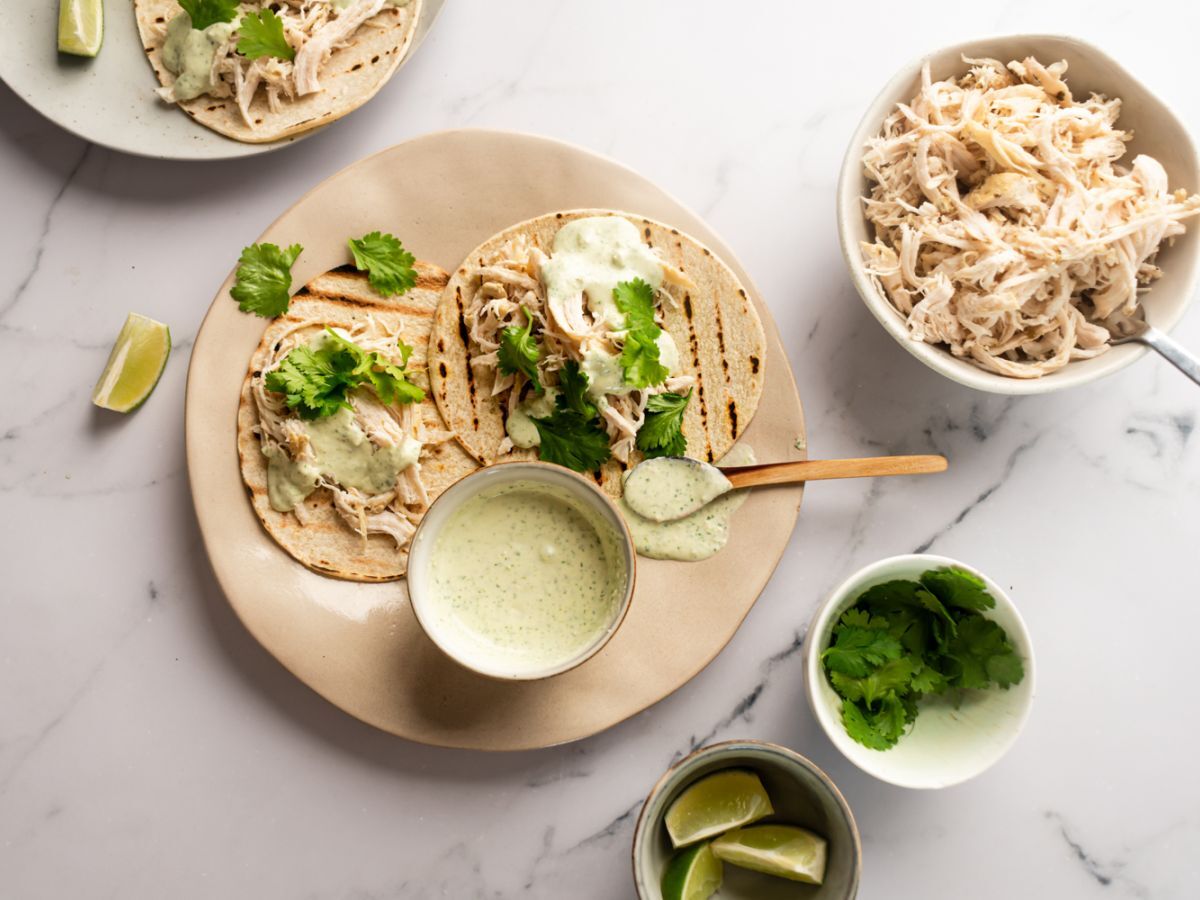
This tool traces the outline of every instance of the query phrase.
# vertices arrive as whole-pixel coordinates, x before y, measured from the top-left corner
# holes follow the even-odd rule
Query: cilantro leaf
[[[611,455],[608,435],[596,419],[586,417],[567,407],[564,394],[560,394],[555,400],[559,407],[549,417],[533,418],[540,440],[539,458],[543,461],[558,464],[578,472],[592,472],[608,461]]]
[[[657,341],[663,330],[656,324],[654,317],[654,289],[639,277],[630,281],[618,283],[613,291],[613,300],[626,319],[626,334],[622,345],[621,360],[625,382],[635,387],[642,388],[662,383],[671,373],[660,361],[660,350]]]
[[[248,13],[242,17],[238,30],[237,50],[243,56],[249,59],[255,59],[266,56],[274,57],[285,60],[294,60],[296,51],[288,42],[284,34],[282,21],[269,6],[256,13]]]
[[[188,15],[193,29],[203,30],[214,24],[232,22],[236,15],[239,0],[179,0],[179,4]]]
[[[400,241],[392,235],[375,231],[356,239],[349,239],[348,244],[357,270],[367,272],[370,285],[377,292],[385,296],[401,295],[411,290],[416,283],[417,274],[413,266],[415,259],[413,255],[404,249]]]
[[[830,680],[836,689],[844,698],[854,701],[862,701],[870,706],[888,695],[898,695],[908,688],[912,679],[916,665],[910,657],[901,657],[892,659],[873,669],[865,677],[854,677],[844,673],[835,671],[830,674]]]
[[[881,666],[885,661],[898,659],[902,652],[901,644],[886,629],[886,623],[879,619],[871,620],[868,615],[855,616],[851,610],[833,630],[833,642],[822,654],[822,660],[830,671],[857,678],[866,677],[873,666]]]
[[[290,301],[291,277],[291,267],[304,249],[297,243],[282,251],[276,244],[265,243],[252,245],[243,249],[236,274],[236,281],[231,293],[242,311],[270,318],[286,313]]]
[[[339,408],[350,407],[346,395],[354,382],[335,366],[327,354],[303,344],[289,352],[275,369],[266,374],[265,383],[267,390],[284,394],[286,404],[297,411],[303,419],[314,419],[333,415]]]
[[[903,704],[895,698],[891,698],[877,714],[857,703],[848,701],[843,702],[842,711],[842,720],[848,734],[855,740],[871,749],[886,750],[894,746],[902,733],[907,721]]]
[[[956,664],[957,670],[950,681],[954,686],[969,689],[984,689],[994,680],[1007,687],[1020,681],[1024,677],[1023,665],[1002,628],[995,622],[978,615],[963,618],[959,623],[958,634],[948,645],[947,654]]]
[[[943,569],[926,571],[920,578],[921,583],[947,606],[967,610],[980,611],[993,608],[996,602],[987,591],[986,586],[976,575],[959,568],[948,567]]]
[[[516,326],[508,326],[501,331],[500,344],[498,351],[498,368],[502,374],[511,375],[519,372],[525,375],[540,396],[545,391],[540,379],[537,366],[541,354],[540,349],[532,335],[533,318],[523,307],[527,323],[523,328]]]
[[[397,366],[376,353],[367,351],[331,329],[326,328],[324,341],[313,345],[301,345],[290,351],[276,368],[265,374],[265,385],[268,391],[284,394],[286,404],[305,419],[323,418],[334,414],[342,407],[350,408],[348,395],[353,389],[370,384],[384,404],[407,404],[422,401],[426,395],[423,389],[409,381],[405,367],[411,349],[400,343],[403,365]]]
[[[590,398],[587,392],[590,380],[587,374],[582,371],[578,363],[574,360],[567,360],[563,368],[559,372],[559,385],[565,408],[572,410],[586,419],[592,419],[597,417],[599,413],[597,408]]]
[[[646,457],[671,456],[682,456],[686,454],[687,442],[682,430],[683,417],[692,393],[690,388],[686,395],[668,392],[653,395],[647,400],[645,417],[637,435],[636,444]]]

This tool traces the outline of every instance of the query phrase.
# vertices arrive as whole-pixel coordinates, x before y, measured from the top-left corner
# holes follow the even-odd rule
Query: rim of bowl
[[[682,781],[691,769],[695,768],[708,757],[731,751],[750,749],[762,751],[780,757],[801,767],[812,773],[829,793],[843,816],[853,840],[853,869],[851,873],[850,897],[856,896],[860,884],[862,868],[862,854],[861,837],[853,812],[841,791],[827,774],[810,759],[782,745],[755,739],[735,739],[700,747],[667,769],[654,784],[643,803],[636,821],[631,848],[631,861],[636,892],[640,900],[646,900],[644,880],[638,865],[638,849],[647,838],[646,831],[659,823],[650,823],[648,817],[651,803],[677,780]],[[731,767],[737,766],[737,762],[731,762]]]
[[[966,782],[986,772],[1009,752],[1023,730],[1031,713],[1037,685],[1034,648],[1028,628],[1019,610],[1003,588],[985,573],[972,566],[954,558],[934,554],[914,553],[887,557],[858,569],[832,590],[822,602],[811,620],[805,640],[804,658],[805,692],[812,712],[831,743],[855,766],[873,777],[895,786],[918,790],[939,789]],[[818,694],[818,686],[825,677],[818,659],[828,642],[819,636],[825,632],[830,621],[851,605],[855,594],[876,578],[883,569],[911,563],[915,569],[950,566],[961,568],[982,579],[999,606],[1011,613],[1016,624],[1016,633],[1008,635],[1022,652],[1028,696],[996,757],[982,768],[963,777],[935,783],[912,783],[889,774],[886,766],[870,766],[846,753],[840,744],[846,733],[832,708]],[[886,755],[881,752],[877,755],[882,759]]]
[[[493,463],[472,472],[456,481],[433,501],[417,526],[410,544],[408,590],[410,604],[421,630],[446,656],[464,668],[482,676],[501,681],[534,681],[552,677],[574,669],[601,651],[621,627],[631,606],[636,586],[636,551],[627,524],[613,501],[596,485],[576,472],[558,465],[537,460],[516,460]],[[430,599],[414,588],[413,564],[420,550],[422,560],[432,552],[437,532],[432,533],[419,544],[418,540],[438,505],[458,497],[458,505],[465,503],[487,487],[490,479],[514,469],[524,469],[529,481],[564,486],[578,495],[588,495],[599,500],[618,536],[624,558],[626,570],[624,589],[618,613],[601,637],[577,656],[554,666],[522,673],[513,673],[489,669],[454,652],[442,642],[422,611]]]
[[[985,392],[1008,395],[1038,395],[1089,384],[1125,369],[1150,351],[1138,342],[1111,348],[1091,371],[1080,375],[1072,362],[1056,372],[1038,378],[1024,379],[996,374],[954,357],[944,347],[910,339],[905,322],[886,297],[880,295],[868,275],[858,248],[850,233],[849,221],[862,216],[861,164],[863,147],[867,139],[877,133],[884,118],[897,101],[908,99],[898,95],[900,87],[913,79],[927,58],[949,53],[981,56],[981,47],[1000,41],[1055,41],[1074,46],[1080,55],[1090,55],[1110,70],[1115,79],[1133,84],[1153,98],[1185,138],[1193,170],[1194,190],[1200,190],[1200,153],[1187,125],[1167,102],[1104,50],[1094,44],[1071,35],[1050,33],[1005,33],[934,47],[907,61],[872,99],[854,132],[843,159],[836,190],[836,216],[841,250],[853,284],[866,307],[898,344],[931,369],[961,385]],[[1196,263],[1180,290],[1185,298],[1174,318],[1157,321],[1154,326],[1169,332],[1181,321],[1194,300],[1200,275],[1200,263]]]

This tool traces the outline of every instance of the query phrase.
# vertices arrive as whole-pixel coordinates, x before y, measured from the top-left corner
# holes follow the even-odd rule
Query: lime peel
[[[723,879],[723,863],[713,854],[710,843],[703,843],[681,850],[669,863],[664,873],[661,886],[663,900],[708,900],[721,886]]]

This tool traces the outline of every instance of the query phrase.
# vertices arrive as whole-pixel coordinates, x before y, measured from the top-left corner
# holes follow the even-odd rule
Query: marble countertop
[[[702,743],[743,736],[778,741],[816,760],[845,792],[863,830],[865,899],[1060,897],[1192,898],[1200,881],[1200,783],[1195,774],[1194,656],[1200,616],[1189,560],[1197,553],[1200,464],[1196,387],[1152,357],[1103,382],[1068,393],[1017,400],[974,393],[936,376],[895,345],[860,304],[842,266],[834,224],[833,187],[847,138],[873,94],[910,55],[974,35],[1030,29],[1076,33],[1109,49],[1200,128],[1193,28],[1151,29],[1136,4],[1017,2],[884,24],[889,3],[757,5],[609,3],[454,1],[416,58],[368,108],[309,140],[269,156],[216,164],[163,163],[114,154],[62,133],[0,86],[0,372],[0,522],[5,585],[0,592],[0,896],[7,898],[629,898],[632,824],[645,793],[670,762]],[[608,154],[637,169],[701,212],[737,251],[773,310],[801,389],[813,456],[936,451],[951,458],[950,476],[813,485],[783,563],[733,642],[699,677],[656,707],[591,740],[544,751],[491,756],[421,747],[375,731],[334,709],[286,673],[238,624],[213,581],[201,548],[186,481],[182,421],[188,349],[211,297],[242,247],[306,189],[362,156],[427,131],[463,125],[537,131]],[[848,764],[822,734],[805,705],[798,644],[817,601],[853,568],[918,547],[968,560],[1011,589],[1038,647],[1039,692],[1026,733],[1007,757],[977,781],[936,793],[884,786]],[[92,409],[87,396],[128,309],[169,322],[177,344],[162,382],[145,408],[124,419]],[[1200,350],[1200,312],[1191,313],[1175,336]]]

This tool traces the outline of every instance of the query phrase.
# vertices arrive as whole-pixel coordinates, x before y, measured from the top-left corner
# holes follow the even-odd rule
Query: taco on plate
[[[242,142],[269,142],[328,124],[369,101],[397,68],[411,44],[424,0],[191,0],[133,0],[144,50],[162,86],[157,93],[208,128]]]
[[[434,313],[449,275],[433,265],[416,262],[417,284],[402,296],[386,298],[372,289],[366,276],[349,265],[320,275],[295,294],[286,314],[270,322],[252,359],[242,390],[238,415],[238,447],[241,471],[255,511],[267,531],[292,557],[319,573],[356,581],[386,581],[405,575],[408,545],[417,523],[436,495],[478,466],[446,428],[427,389],[426,354]],[[329,391],[349,371],[356,387]],[[306,386],[319,381],[326,390],[319,398],[305,394]]]
[[[579,210],[549,214],[512,226],[476,248],[452,276],[439,305],[431,338],[429,374],[434,396],[445,421],[471,455],[483,465],[511,458],[539,458],[593,474],[611,495],[620,495],[622,473],[646,456],[685,455],[709,461],[720,459],[747,428],[756,410],[764,384],[765,335],[757,311],[733,272],[704,245],[671,227],[638,216],[605,210]]]

